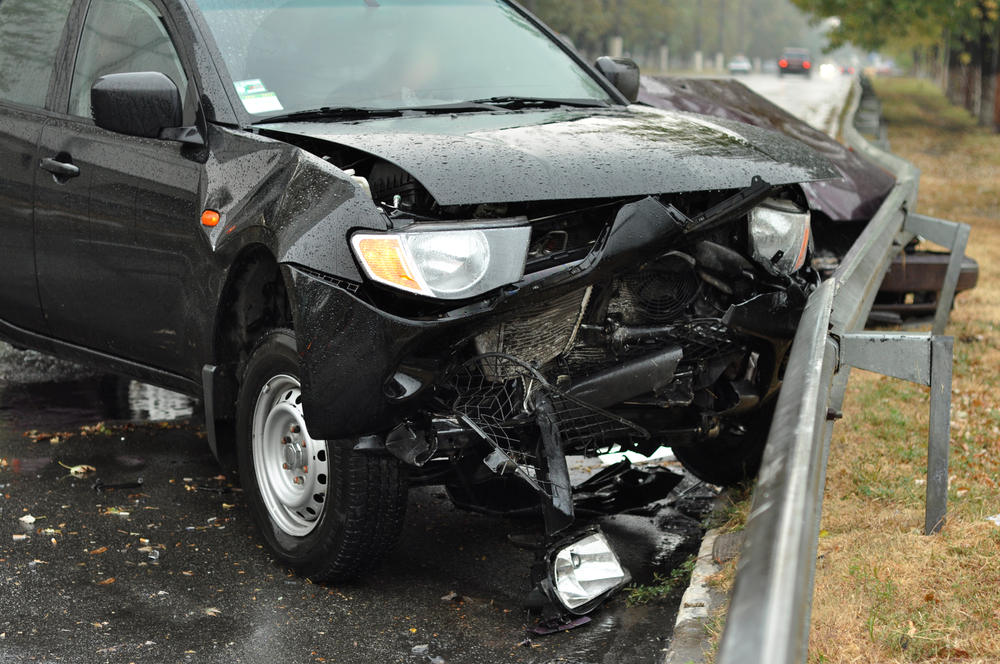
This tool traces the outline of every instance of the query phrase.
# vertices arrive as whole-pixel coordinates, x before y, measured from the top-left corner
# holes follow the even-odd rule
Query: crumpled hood
[[[398,165],[419,181],[440,205],[453,205],[589,198],[605,198],[748,187],[755,174],[773,185],[839,178],[839,174],[823,156],[803,144],[777,132],[745,124],[683,112],[667,111],[634,105],[626,108],[410,116],[349,122],[312,122],[259,125],[262,130],[311,137],[361,150]]]

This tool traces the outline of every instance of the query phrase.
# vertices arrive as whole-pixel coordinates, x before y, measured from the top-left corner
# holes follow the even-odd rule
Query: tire
[[[395,543],[402,527],[407,497],[407,485],[404,467],[394,456],[359,453],[345,446],[314,440],[308,434],[302,414],[298,353],[293,332],[282,329],[270,332],[258,342],[245,367],[237,408],[237,439],[240,476],[253,522],[270,553],[281,563],[313,581],[337,581],[357,578],[380,562]]]
[[[755,477],[759,471],[777,399],[773,400],[744,421],[728,427],[717,437],[687,446],[673,448],[673,453],[686,469],[699,479],[718,486],[732,486]]]

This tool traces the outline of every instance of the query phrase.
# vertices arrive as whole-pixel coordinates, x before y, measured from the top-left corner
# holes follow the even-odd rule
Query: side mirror
[[[97,79],[91,89],[91,103],[95,123],[102,128],[127,135],[205,144],[197,129],[183,126],[183,107],[178,89],[170,78],[160,72],[132,72],[106,75]]]
[[[612,58],[605,55],[597,59],[595,66],[612,84],[619,91],[631,102],[637,101],[640,84],[640,71],[638,65],[632,60],[628,58]]]

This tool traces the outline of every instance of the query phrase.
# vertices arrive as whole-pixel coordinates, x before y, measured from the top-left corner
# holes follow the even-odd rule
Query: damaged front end
[[[541,514],[545,531],[529,605],[563,617],[583,614],[629,580],[600,533],[568,534],[576,519],[634,509],[665,498],[681,477],[664,467],[641,471],[625,462],[574,488],[566,455],[594,456],[614,451],[632,451],[647,456],[665,445],[700,479],[725,485],[756,473],[784,360],[807,296],[819,281],[808,260],[811,243],[808,203],[798,185],[773,186],[756,177],[746,189],[601,200],[505,205],[488,211],[420,208],[420,187],[413,185],[408,202],[379,182],[372,182],[373,198],[382,200],[393,228],[386,233],[356,232],[350,241],[367,280],[362,288],[322,280],[300,268],[291,272],[308,317],[296,323],[313,360],[303,372],[307,395],[328,394],[332,378],[340,381],[342,399],[305,403],[311,432],[351,441],[356,450],[390,453],[410,465],[410,483],[443,485],[457,507],[498,515]],[[334,363],[353,365],[348,390]],[[386,422],[396,422],[386,434],[369,434]],[[474,218],[463,221],[442,218],[464,212]]]

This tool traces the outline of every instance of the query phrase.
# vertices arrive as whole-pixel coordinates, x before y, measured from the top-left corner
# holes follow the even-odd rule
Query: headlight
[[[542,583],[543,589],[550,599],[572,614],[581,615],[589,612],[604,600],[631,580],[630,574],[620,563],[603,533],[598,528],[592,528],[574,537],[559,543],[548,552],[549,567],[547,582]]]
[[[789,200],[769,198],[749,213],[749,225],[750,253],[754,260],[760,264],[770,273],[776,276],[793,274],[803,266],[808,252],[810,237],[810,212],[802,210],[799,206]]]
[[[462,299],[477,296],[501,286],[518,281],[523,275],[531,230],[529,225],[451,229],[441,224],[428,226],[387,233],[356,233],[351,238],[352,248],[368,276],[374,281],[406,291],[441,299]]]

